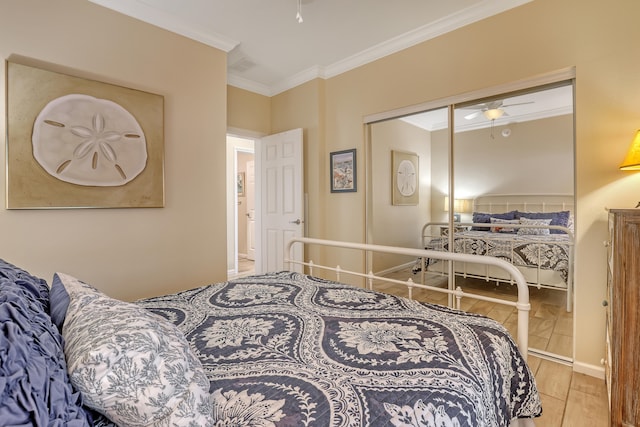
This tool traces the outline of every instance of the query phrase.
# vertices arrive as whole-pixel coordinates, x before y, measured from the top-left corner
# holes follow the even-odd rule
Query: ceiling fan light
[[[494,120],[499,118],[503,116],[504,115],[504,111],[503,110],[498,108],[493,108],[495,109],[490,109],[483,112],[484,116],[489,120]]]

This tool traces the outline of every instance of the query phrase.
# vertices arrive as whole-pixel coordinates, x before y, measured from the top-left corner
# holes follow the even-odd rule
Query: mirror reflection
[[[483,99],[453,106],[453,124],[448,123],[447,107],[370,125],[371,173],[370,216],[368,235],[373,244],[407,246],[494,256],[506,259],[522,271],[529,284],[531,305],[529,339],[530,347],[553,357],[571,361],[573,348],[573,237],[574,181],[573,88],[571,82]],[[404,280],[454,287],[501,298],[516,298],[516,288],[497,272],[487,267],[406,259],[384,260],[373,255],[372,271]],[[514,310],[488,302],[463,299],[463,309],[489,316],[503,323],[515,334],[516,315]],[[415,194],[401,188],[414,168],[417,179]],[[425,300],[447,304],[447,295],[427,295]]]

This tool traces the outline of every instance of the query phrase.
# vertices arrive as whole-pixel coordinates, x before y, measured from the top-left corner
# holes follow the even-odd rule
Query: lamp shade
[[[454,199],[454,213],[467,213],[471,212],[472,202],[470,199]],[[449,211],[449,197],[445,195],[444,207],[444,211],[447,212]]]
[[[625,158],[620,166],[620,170],[640,170],[640,130],[638,130],[635,135],[632,142],[628,152]]]

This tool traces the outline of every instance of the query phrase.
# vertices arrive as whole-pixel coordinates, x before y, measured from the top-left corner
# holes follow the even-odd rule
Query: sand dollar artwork
[[[412,162],[408,160],[402,160],[398,166],[397,177],[397,187],[401,195],[407,197],[413,195],[416,189],[417,185],[417,180],[416,171],[414,166]]]
[[[120,105],[112,101],[79,94],[71,94],[51,100],[39,113],[34,123],[32,138],[34,158],[52,176],[63,181],[84,186],[121,186],[132,180],[145,169],[147,160],[146,140],[142,129],[135,117]]]

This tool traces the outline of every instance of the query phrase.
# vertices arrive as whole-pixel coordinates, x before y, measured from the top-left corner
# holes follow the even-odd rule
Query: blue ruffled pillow
[[[63,326],[66,314],[70,301],[70,297],[63,284],[62,284],[58,275],[54,275],[50,292],[50,314],[53,322],[61,332]]]
[[[46,282],[12,265],[0,260],[0,353],[0,419],[3,425],[69,426],[75,427],[92,425],[91,419],[81,406],[81,395],[73,389],[69,379],[63,348],[63,340],[59,331],[54,325],[48,313],[48,289]]]
[[[0,279],[4,278],[11,282],[18,284],[26,291],[30,293],[41,305],[44,310],[48,313],[49,311],[49,288],[45,280],[35,276],[20,268],[1,259],[0,260]]]

